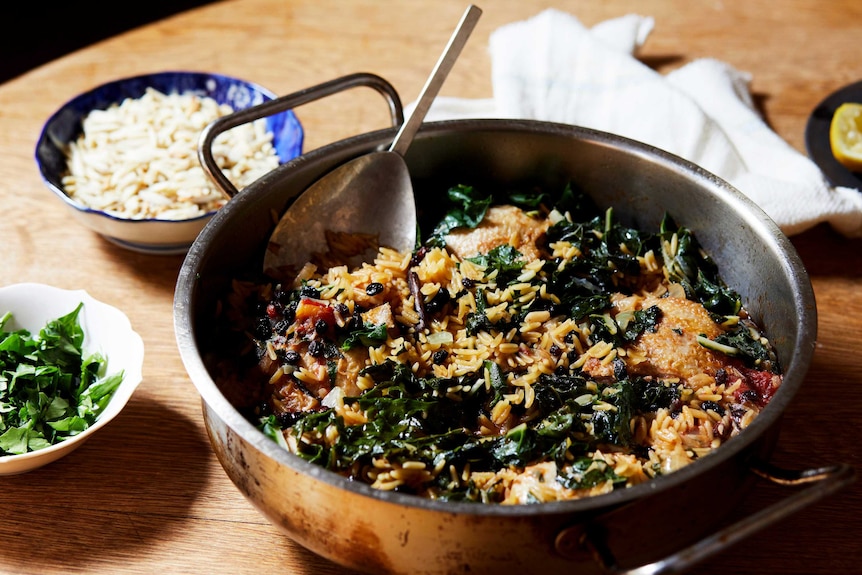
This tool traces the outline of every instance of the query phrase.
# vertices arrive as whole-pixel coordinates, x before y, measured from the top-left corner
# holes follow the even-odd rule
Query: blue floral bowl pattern
[[[68,101],[51,116],[43,127],[35,151],[35,158],[43,180],[49,189],[69,206],[80,223],[100,234],[113,243],[135,251],[160,254],[184,254],[213,213],[192,219],[175,221],[151,219],[135,220],[119,218],[102,211],[85,207],[71,200],[63,190],[62,179],[66,171],[66,149],[82,132],[82,121],[91,110],[105,109],[126,99],[141,97],[149,86],[165,94],[193,92],[198,95],[211,97],[220,104],[228,104],[236,111],[274,99],[277,95],[256,84],[224,75],[190,71],[168,71],[115,80],[99,86]],[[274,134],[273,141],[280,163],[284,163],[302,154],[304,131],[292,110],[266,117],[267,129]]]

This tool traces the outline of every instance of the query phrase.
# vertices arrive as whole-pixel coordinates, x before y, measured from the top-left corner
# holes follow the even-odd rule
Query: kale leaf
[[[558,470],[557,481],[565,487],[571,489],[588,489],[610,480],[616,485],[625,483],[625,478],[618,476],[610,466],[603,460],[594,459],[587,457],[581,457],[568,466]]]
[[[360,345],[367,347],[378,346],[385,342],[388,334],[386,324],[382,323],[376,325],[366,321],[364,324],[348,333],[348,334],[340,346],[342,350],[346,351]]]
[[[647,331],[655,331],[656,327],[662,316],[662,310],[654,305],[646,309],[619,313],[615,318],[606,313],[590,315],[592,334],[593,339],[607,342],[617,347],[633,342],[643,333]]]
[[[736,315],[741,308],[741,298],[738,293],[724,285],[720,278],[715,262],[705,254],[697,240],[687,228],[676,226],[670,216],[666,216],[662,222],[659,235],[662,239],[662,253],[665,267],[668,271],[669,279],[682,285],[689,299],[702,303],[709,312],[718,315]],[[668,248],[675,245],[675,249]]]
[[[745,326],[740,324],[734,329],[717,336],[714,340],[717,343],[735,349],[738,353],[732,354],[741,359],[747,367],[755,367],[759,362],[769,360],[770,358],[769,350],[763,344],[758,337],[753,336],[750,329]]]
[[[482,254],[466,259],[485,268],[484,276],[488,277],[495,271],[497,272],[495,280],[498,286],[506,286],[513,282],[521,272],[525,264],[522,254],[515,248],[508,244],[503,244],[492,249],[486,254]]]
[[[482,195],[471,186],[457,185],[447,190],[447,198],[451,206],[437,225],[436,225],[426,243],[433,246],[445,246],[445,236],[451,231],[459,227],[475,228],[480,224],[493,200],[493,195]]]
[[[482,331],[490,331],[494,328],[494,324],[489,320],[485,312],[487,304],[484,294],[484,290],[480,289],[475,292],[476,307],[476,311],[466,314],[466,324],[467,334],[474,335]]]

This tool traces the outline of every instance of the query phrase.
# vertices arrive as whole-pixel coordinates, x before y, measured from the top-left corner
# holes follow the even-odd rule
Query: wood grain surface
[[[145,72],[180,69],[211,71],[244,77],[283,95],[350,72],[372,71],[392,81],[406,103],[415,98],[466,4],[460,0],[228,0],[211,4],[131,31],[56,60],[0,86],[0,285],[30,281],[86,290],[96,298],[122,309],[146,342],[144,381],[121,415],[71,456],[29,474],[0,478],[0,572],[20,574],[105,573],[347,574],[344,570],[294,544],[274,528],[239,494],[214,457],[201,419],[200,400],[179,359],[172,323],[172,297],[182,256],[149,256],[122,250],[77,224],[41,181],[32,155],[43,123],[64,101],[104,81]],[[632,12],[655,17],[655,27],[641,54],[644,61],[663,73],[702,56],[720,59],[752,75],[751,88],[767,122],[801,153],[805,123],[812,109],[833,90],[861,79],[862,4],[856,0],[708,0],[704,2],[612,0],[486,0],[481,21],[442,90],[441,96],[491,97],[488,35],[500,25],[530,17],[550,6],[571,12],[587,25]],[[818,343],[808,378],[786,414],[773,460],[793,470],[843,462],[862,469],[858,428],[862,419],[862,240],[848,240],[822,226],[791,238],[810,273],[818,304]],[[857,482],[699,565],[695,572],[710,575],[862,573],[862,483]],[[297,112],[306,129],[306,150],[387,125],[388,113],[371,91],[345,94],[304,106]],[[743,516],[791,494],[792,489],[759,482],[738,515]],[[718,484],[694,513],[706,513],[723,502]]]

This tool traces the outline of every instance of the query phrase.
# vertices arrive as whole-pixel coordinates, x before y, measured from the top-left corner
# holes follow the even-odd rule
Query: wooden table
[[[415,98],[466,3],[462,0],[227,0],[187,12],[78,51],[0,86],[0,284],[32,281],[88,290],[94,297],[123,309],[146,342],[144,381],[124,412],[76,453],[33,473],[0,478],[0,569],[5,573],[253,573],[342,574],[346,571],[309,553],[280,534],[240,495],[214,458],[201,420],[199,398],[180,361],[172,326],[172,296],[182,256],[143,256],[116,247],[76,224],[41,182],[32,155],[43,122],[63,102],[94,85],[126,75],[172,69],[196,69],[242,76],[283,94],[352,72],[371,70],[391,80],[407,103]],[[699,57],[715,57],[753,74],[752,90],[771,127],[802,152],[806,116],[830,91],[860,79],[859,39],[862,34],[862,4],[855,0],[806,1],[736,0],[690,3],[673,1],[486,0],[484,17],[440,93],[453,96],[490,97],[491,91],[487,36],[500,25],[532,16],[550,5],[572,12],[587,25],[631,12],[653,15],[657,24],[643,51],[643,60],[663,72]],[[862,240],[846,240],[823,226],[792,238],[811,274],[819,309],[819,341],[807,381],[787,413],[773,462],[796,469],[843,462],[862,468],[858,426],[862,420],[862,272]],[[862,481],[820,502],[702,564],[699,574],[830,574],[862,572]],[[306,149],[386,125],[388,119],[376,96],[352,93],[305,106],[298,113],[307,130]],[[788,495],[787,489],[759,483],[742,515]],[[709,512],[709,505],[721,504],[720,496],[695,512]]]

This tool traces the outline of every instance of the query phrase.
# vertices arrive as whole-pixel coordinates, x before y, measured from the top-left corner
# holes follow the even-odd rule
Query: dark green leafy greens
[[[433,230],[428,240],[430,245],[445,245],[444,236],[454,229],[461,227],[475,228],[479,225],[491,204],[493,199],[492,195],[481,195],[473,186],[458,185],[448,189],[447,196],[451,206]]]
[[[740,358],[747,367],[754,367],[760,365],[767,361],[772,370],[777,369],[777,364],[772,361],[770,351],[748,327],[740,324],[733,329],[723,333],[712,341],[724,347],[723,351],[728,355]]]
[[[512,405],[515,426],[491,435],[481,433],[477,421],[489,420],[495,406],[513,391],[500,365],[486,360],[479,371],[454,378],[420,377],[407,366],[389,360],[362,371],[375,385],[357,397],[343,397],[344,404],[354,404],[368,418],[365,424],[347,425],[334,408],[280,418],[264,410],[256,415],[261,430],[284,445],[283,429],[292,428],[292,437],[329,438],[333,441],[296,441],[295,452],[305,459],[356,479],[378,457],[394,464],[421,461],[430,469],[496,471],[554,461],[558,469],[557,482],[569,489],[586,489],[607,482],[620,486],[626,482],[607,463],[590,455],[598,450],[637,451],[646,449],[635,441],[631,424],[634,417],[667,408],[674,415],[681,409],[681,383],[627,375],[624,361],[617,359],[613,375],[596,382],[586,377],[575,367],[542,374],[532,388],[536,396],[531,406]],[[590,344],[603,341],[620,348],[655,330],[663,315],[659,306],[628,312],[612,313],[610,293],[632,294],[640,290],[641,258],[651,251],[666,267],[671,281],[681,284],[690,300],[702,303],[717,322],[740,311],[740,297],[721,283],[715,264],[704,253],[689,230],[665,218],[658,233],[644,232],[621,224],[610,209],[601,211],[576,186],[568,185],[556,196],[540,190],[488,193],[463,185],[448,189],[446,213],[426,240],[418,242],[417,255],[429,248],[445,246],[445,235],[459,227],[476,228],[492,204],[509,203],[528,211],[556,213],[546,235],[546,243],[568,242],[579,254],[573,259],[547,258],[542,275],[533,274],[528,281],[555,297],[510,303],[508,318],[491,320],[486,313],[491,290],[519,284],[525,264],[521,252],[506,244],[469,259],[483,268],[484,278],[463,284],[475,299],[475,310],[465,315],[466,334],[503,333],[518,327],[527,313],[542,309],[589,324]],[[438,499],[493,502],[499,495],[468,482],[452,482],[447,470],[436,475],[431,486],[401,485],[398,490],[410,492],[431,488]],[[721,336],[713,345],[750,363],[770,358],[767,350],[748,330],[740,329]],[[384,327],[357,323],[342,344],[343,351],[355,345],[379,345],[387,338]]]
[[[623,379],[599,392],[594,391],[583,376],[545,374],[536,389],[535,425],[521,424],[499,437],[480,437],[469,430],[480,414],[490,411],[501,398],[505,385],[498,365],[485,362],[491,373],[491,387],[473,385],[480,376],[471,374],[455,379],[419,378],[408,367],[388,360],[363,371],[375,380],[375,386],[359,397],[343,399],[348,403],[355,401],[366,414],[368,422],[361,425],[346,425],[333,408],[307,414],[293,425],[294,434],[323,435],[331,425],[337,430],[337,438],[332,445],[299,442],[297,454],[307,460],[341,473],[354,468],[356,464],[368,465],[374,457],[386,457],[390,462],[423,461],[430,469],[442,462],[460,468],[468,464],[473,471],[496,471],[511,466],[524,466],[551,459],[561,465],[572,460],[581,461],[576,467],[563,473],[558,480],[569,488],[589,488],[602,481],[624,482],[605,465],[590,465],[589,452],[604,446],[633,447],[629,422],[634,415],[662,408],[671,408],[679,398],[679,387],[648,379]],[[436,497],[453,500],[476,500],[480,495],[471,485],[451,487],[444,473],[437,485]],[[273,415],[260,419],[259,427],[276,441],[283,442],[281,427]],[[468,384],[476,391],[456,399],[438,393],[441,389]],[[595,409],[603,404],[608,409]]]
[[[662,249],[665,266],[669,273],[669,279],[681,284],[685,290],[687,298],[701,303],[710,312],[717,315],[736,315],[741,308],[741,298],[737,293],[724,285],[719,276],[717,267],[713,261],[702,249],[690,230],[676,226],[671,217],[666,217],[662,223],[659,236],[668,241],[662,246],[675,245],[675,250]],[[677,239],[675,244],[669,240],[675,234]]]
[[[72,312],[47,323],[35,338],[25,329],[7,332],[3,328],[13,315],[7,312],[0,320],[0,425],[0,455],[16,455],[45,448],[79,434],[93,424],[108,403],[123,379],[123,373],[105,375],[106,359],[99,354],[83,355],[84,333],[78,320],[83,304],[79,304]]]
[[[661,309],[656,305],[649,308],[630,312],[623,312],[612,318],[609,314],[590,314],[593,337],[597,340],[604,341],[618,347],[634,341],[645,331],[654,331],[662,315]]]
[[[379,345],[385,341],[387,336],[387,326],[384,324],[376,324],[365,322],[359,327],[348,334],[341,345],[341,349],[345,351],[357,346],[361,345],[366,347]]]
[[[445,247],[445,235],[458,228],[477,228],[490,207],[495,204],[511,204],[529,212],[549,206],[555,206],[563,211],[570,210],[581,214],[595,211],[596,208],[588,196],[569,183],[555,199],[551,193],[538,189],[521,190],[517,189],[497,193],[483,192],[472,186],[460,184],[449,188],[446,195],[447,205],[442,216],[423,243],[427,246]],[[422,244],[421,233],[417,244]]]
[[[525,263],[522,254],[509,244],[504,244],[491,249],[487,254],[483,254],[467,259],[486,268],[485,275],[490,275],[496,271],[495,282],[499,285],[506,286],[513,282],[521,272]]]

